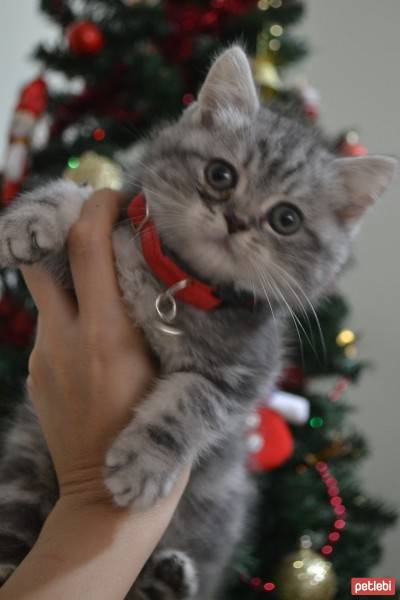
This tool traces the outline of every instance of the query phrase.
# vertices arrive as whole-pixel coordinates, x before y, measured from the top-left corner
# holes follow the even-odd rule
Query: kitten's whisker
[[[327,358],[327,351],[326,344],[323,332],[318,315],[314,306],[310,299],[302,287],[294,276],[278,265],[274,263],[274,266],[287,276],[299,290],[302,294],[310,308],[316,323],[321,343],[323,356],[323,362],[326,362]]]
[[[277,322],[275,312],[273,308],[272,303],[269,297],[266,286],[268,285],[273,292],[270,283],[263,275],[261,271],[260,270],[259,275],[260,281],[262,285],[265,292],[266,297],[275,323]]]
[[[295,291],[283,273],[283,269],[279,269],[282,271],[279,277],[283,280],[283,284],[285,284],[300,306],[305,319],[306,319],[308,325],[310,337],[312,341],[313,347],[315,343],[313,330],[312,328],[311,321],[306,308],[298,293]],[[278,267],[273,262],[272,267]]]
[[[250,259],[251,265],[252,265],[259,280],[260,284],[262,288],[272,314],[273,320],[275,324],[277,323],[275,313],[273,309],[272,304],[269,297],[264,280],[263,279],[261,271],[258,268],[256,264]],[[254,287],[254,296],[255,294],[255,285]]]
[[[320,358],[316,349],[313,341],[307,333],[307,332],[301,321],[293,311],[292,310],[293,315],[295,318],[298,324],[305,336],[312,350],[314,355],[319,362]],[[288,306],[289,306],[284,297],[282,296],[281,296],[287,305]],[[302,347],[302,353],[303,351],[303,345]]]
[[[303,366],[305,362],[303,341],[301,337],[299,327],[301,328],[307,337],[307,335],[300,321],[293,311],[284,295],[277,284],[276,280],[274,278],[271,273],[270,274],[275,291],[279,296],[286,306],[288,310],[296,330],[297,335],[299,342],[301,359]]]

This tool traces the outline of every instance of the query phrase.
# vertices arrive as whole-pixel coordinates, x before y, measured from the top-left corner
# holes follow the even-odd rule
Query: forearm
[[[17,600],[68,600],[72,598],[104,600],[123,600],[164,532],[174,512],[187,480],[187,473],[169,498],[162,501],[150,511],[140,513],[132,509],[118,509],[104,502],[78,502],[72,497],[63,498],[57,504],[46,522],[35,546],[17,570],[0,591],[0,600],[12,599]]]

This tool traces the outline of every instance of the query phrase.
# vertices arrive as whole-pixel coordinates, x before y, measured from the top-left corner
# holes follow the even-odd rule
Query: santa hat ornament
[[[261,401],[260,406],[247,420],[248,430],[247,442],[249,453],[249,467],[255,472],[276,470],[292,457],[294,449],[294,437],[288,422],[292,425],[304,425],[308,420],[310,412],[310,405],[308,400],[303,397],[277,390],[266,392],[265,399]]]
[[[27,174],[29,162],[29,149],[36,124],[46,109],[48,98],[48,91],[46,82],[41,76],[28,84],[23,88],[19,97],[10,128],[8,149],[5,162],[2,194],[3,204],[9,204],[20,191],[24,180]]]

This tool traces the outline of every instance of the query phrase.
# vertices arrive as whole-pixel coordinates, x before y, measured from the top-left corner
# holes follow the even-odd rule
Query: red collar
[[[208,311],[218,308],[223,303],[223,299],[219,298],[216,293],[216,289],[194,278],[182,269],[169,257],[165,255],[162,249],[160,239],[154,224],[151,218],[147,218],[146,200],[143,193],[139,193],[132,201],[128,209],[128,215],[136,229],[140,228],[141,243],[143,255],[148,265],[155,275],[169,288],[184,280],[190,280],[189,286],[175,294],[176,298],[199,309]]]

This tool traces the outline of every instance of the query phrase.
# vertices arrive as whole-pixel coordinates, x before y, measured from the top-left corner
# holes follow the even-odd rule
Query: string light
[[[206,26],[211,26],[215,24],[218,20],[218,16],[217,12],[213,11],[208,11],[210,12],[206,13],[202,19],[202,24]]]
[[[334,521],[332,529],[327,536],[327,540],[329,543],[323,545],[320,552],[325,556],[329,556],[334,552],[336,543],[340,540],[341,536],[340,531],[346,527],[346,518],[345,520],[346,510],[340,492],[338,482],[331,472],[326,462],[320,460],[315,466],[315,468],[326,488],[328,496],[330,496],[330,503],[333,509],[334,517]]]
[[[92,136],[94,140],[100,142],[104,140],[106,136],[106,133],[104,129],[100,127],[98,127],[93,131]]]
[[[265,11],[269,9],[269,0],[259,0],[258,4],[258,8],[263,11]]]
[[[272,592],[276,589],[276,584],[271,581],[264,581],[258,577],[249,577],[242,574],[241,576],[241,580],[246,583],[251,587],[256,590],[267,593]]]
[[[345,528],[347,524],[346,517],[347,512],[341,495],[338,481],[332,474],[327,463],[323,460],[320,460],[315,454],[309,453],[304,457],[304,461],[308,464],[301,464],[296,466],[296,473],[301,475],[307,472],[310,468],[314,468],[320,477],[326,489],[333,516],[333,522],[325,543],[320,547],[320,554],[325,557],[329,557],[335,552],[336,544],[341,540],[341,533]],[[338,401],[344,395],[351,383],[350,379],[346,377],[339,378],[331,392],[327,395],[332,402]],[[266,582],[257,577],[253,578],[242,576],[241,578],[258,591],[269,592],[276,589],[276,585],[271,582]],[[355,333],[351,330],[345,329],[338,334],[336,341],[338,345],[345,348],[353,346],[356,339]],[[324,419],[319,416],[314,416],[309,420],[309,424],[314,430],[324,426]],[[292,564],[294,569],[302,569],[301,561],[296,561]],[[275,41],[279,42],[279,40],[270,40]]]
[[[70,157],[68,161],[68,167],[71,169],[77,169],[79,166],[80,165],[80,161],[78,157]]]
[[[280,37],[283,33],[283,29],[281,25],[277,24],[271,26],[270,31],[271,34],[276,37]]]
[[[281,47],[281,42],[277,39],[273,39],[268,44],[270,49],[275,52],[279,51]]]
[[[346,510],[341,496],[338,482],[331,472],[328,465],[325,461],[318,461],[314,466],[315,470],[321,479],[326,488],[327,493],[330,498],[330,504],[333,510],[334,519],[332,527],[327,536],[327,539],[320,549],[320,554],[325,557],[331,556],[335,550],[337,542],[341,539],[341,532],[346,526]],[[252,577],[241,573],[240,579],[249,585],[254,589],[261,592],[271,592],[277,589],[277,585],[269,581],[264,581],[259,577]],[[302,548],[312,548],[311,538],[308,535],[301,538],[301,544]],[[304,565],[303,560],[295,560],[292,565],[294,569],[302,569]]]
[[[330,502],[333,507],[336,507],[342,504],[342,498],[339,496],[335,496],[331,498]]]
[[[296,467],[296,470],[297,474],[301,475],[307,472],[308,468],[305,464],[301,464]]]
[[[356,345],[354,344],[349,344],[344,350],[344,352],[347,358],[351,359],[355,359],[358,355],[358,350]]]
[[[324,426],[324,419],[321,417],[312,417],[309,422],[309,424],[311,428],[316,429],[320,428]]]
[[[307,463],[311,465],[315,465],[318,461],[318,457],[313,453],[307,453],[304,458]]]
[[[264,591],[269,592],[275,590],[276,588],[275,584],[271,582],[266,582],[263,587]]]
[[[336,339],[337,346],[344,347],[354,343],[356,339],[355,333],[353,331],[346,329],[347,330],[342,330],[338,335]]]

